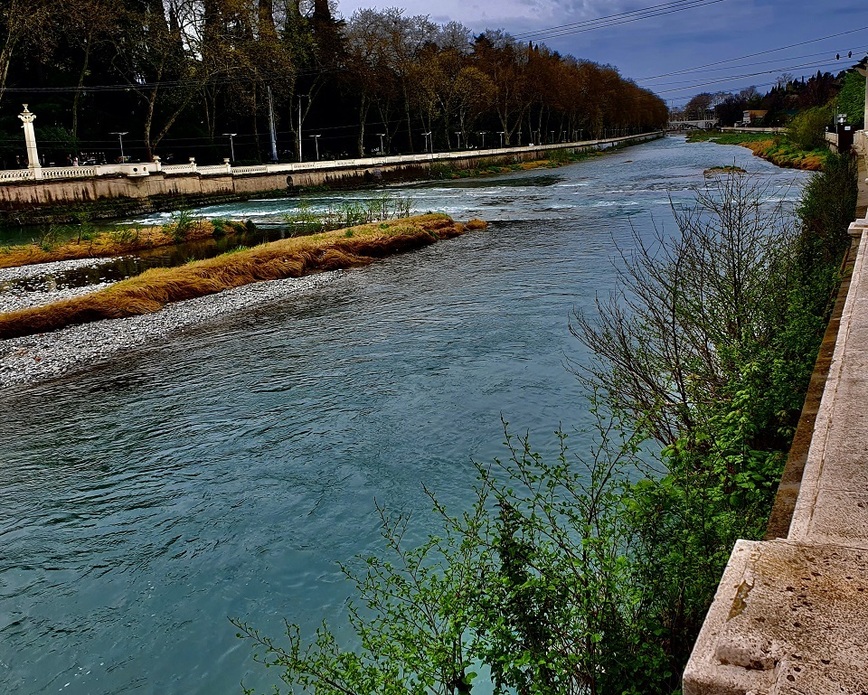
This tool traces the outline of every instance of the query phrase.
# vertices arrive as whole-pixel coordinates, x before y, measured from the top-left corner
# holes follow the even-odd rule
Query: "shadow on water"
[[[287,227],[275,226],[215,239],[199,240],[171,246],[140,250],[136,254],[106,259],[94,258],[91,265],[70,270],[18,279],[0,283],[0,291],[22,291],[26,292],[78,288],[108,282],[115,282],[136,276],[151,268],[180,266],[191,261],[211,258],[240,247],[245,248],[291,236]]]

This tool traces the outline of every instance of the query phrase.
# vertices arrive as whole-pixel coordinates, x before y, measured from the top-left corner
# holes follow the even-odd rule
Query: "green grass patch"
[[[752,150],[754,154],[780,167],[817,171],[822,170],[832,154],[830,150],[824,147],[808,150],[802,149],[792,142],[785,134],[728,132],[722,133],[698,131],[687,134],[687,142],[714,142],[718,144],[743,146]]]

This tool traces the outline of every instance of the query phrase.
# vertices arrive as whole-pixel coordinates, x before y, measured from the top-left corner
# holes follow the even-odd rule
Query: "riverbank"
[[[338,271],[305,277],[258,283],[169,305],[155,313],[68,327],[59,331],[0,341],[0,389],[25,385],[57,378],[78,371],[93,368],[114,358],[121,353],[148,348],[180,332],[219,318],[312,290],[330,282]]]
[[[104,232],[91,232],[85,224],[78,229],[75,239],[61,240],[55,231],[49,230],[29,244],[8,245],[0,247],[0,269],[80,259],[94,259],[120,256],[156,248],[176,245],[180,243],[210,239],[220,236],[232,236],[246,232],[245,224],[238,222],[225,222],[217,226],[211,220],[178,218],[173,224],[157,227],[123,226]]]
[[[792,168],[810,171],[818,171],[822,170],[830,153],[827,149],[820,149],[808,151],[799,149],[788,140],[785,135],[777,135],[771,136],[767,133],[734,133],[730,132],[724,133],[701,131],[695,131],[687,135],[688,142],[712,142],[725,145],[738,145],[750,149],[755,155],[783,168]]]
[[[105,360],[125,350],[137,348],[197,323],[320,285],[322,273],[370,264],[376,260],[463,234],[466,230],[482,228],[486,224],[476,219],[463,226],[445,215],[432,214],[282,240],[169,269],[153,269],[141,275],[88,292],[80,288],[53,291],[49,288],[33,293],[32,302],[19,294],[8,299],[0,307],[8,311],[0,316],[0,388],[58,376]],[[57,263],[48,268],[9,269],[0,273],[0,283],[28,271],[35,278],[60,269]],[[63,267],[92,261],[61,261]]]

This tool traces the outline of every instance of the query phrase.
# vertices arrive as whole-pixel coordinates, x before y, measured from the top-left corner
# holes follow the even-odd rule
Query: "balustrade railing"
[[[162,165],[161,169],[163,173],[175,174],[176,173],[191,173],[197,171],[197,165],[194,163],[185,163],[187,164],[169,165]]]
[[[78,167],[64,167],[42,168],[42,175],[43,179],[48,179],[53,180],[71,178],[87,178],[95,176],[98,174],[96,166],[80,166]]]
[[[249,166],[231,167],[232,174],[239,175],[255,174],[264,173],[268,173],[268,165],[257,165],[255,166]]]
[[[510,155],[529,150],[552,150],[568,148],[600,147],[619,142],[646,139],[656,134],[633,135],[575,142],[514,146],[481,150],[450,151],[409,155],[393,155],[363,158],[242,166],[233,166],[229,164],[200,166],[193,161],[181,164],[160,164],[86,166],[76,167],[53,167],[41,169],[41,179],[50,181],[74,178],[87,178],[114,175],[136,176],[146,174],[198,174],[202,176],[231,175],[250,175],[272,173],[288,173],[301,171],[396,165],[419,162],[428,162],[471,157],[475,158]],[[0,183],[9,183],[17,181],[30,181],[36,179],[34,171],[29,169],[0,170]]]
[[[19,169],[17,170],[6,170],[0,171],[0,181],[8,182],[15,181],[29,180],[33,178],[33,175],[31,171],[27,169]]]

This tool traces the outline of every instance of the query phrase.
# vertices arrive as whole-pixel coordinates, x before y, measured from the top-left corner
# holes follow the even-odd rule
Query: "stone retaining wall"
[[[176,209],[192,200],[199,204],[207,204],[210,198],[237,200],[263,193],[291,193],[300,188],[321,186],[344,187],[392,181],[430,178],[432,168],[439,165],[457,168],[474,168],[483,162],[501,165],[547,158],[553,150],[586,151],[642,142],[662,137],[661,133],[561,144],[370,158],[237,167],[227,164],[199,168],[195,162],[181,165],[137,164],[96,167],[97,175],[82,176],[85,167],[60,168],[67,176],[44,177],[40,180],[0,178],[0,222],[37,223],[69,215],[77,210],[86,210],[94,219],[124,216],[132,208],[145,212]],[[28,170],[17,170],[18,175],[26,175]]]

